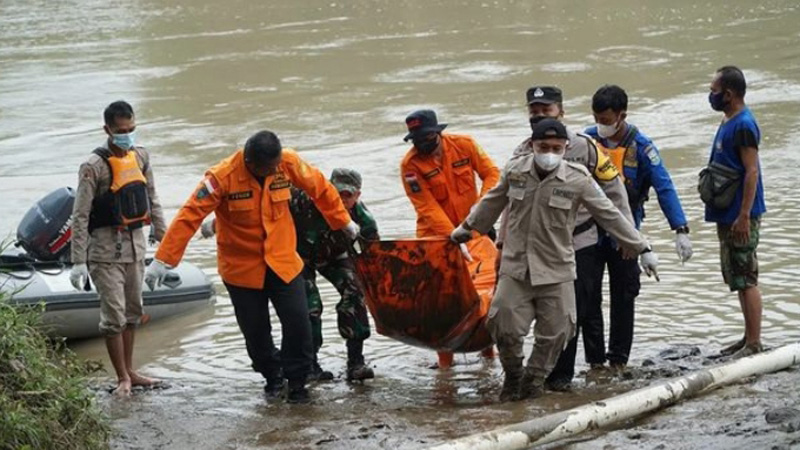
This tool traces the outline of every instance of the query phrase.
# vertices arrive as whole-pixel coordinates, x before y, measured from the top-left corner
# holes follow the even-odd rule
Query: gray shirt
[[[504,169],[499,184],[485,195],[465,221],[469,227],[483,233],[488,232],[504,209],[508,206],[508,227],[503,248],[500,273],[521,280],[528,279],[533,286],[573,281],[576,277],[574,248],[572,232],[577,221],[579,207],[583,206],[592,217],[624,246],[641,252],[649,245],[632,224],[609,199],[585,166],[562,161],[559,167],[541,180],[535,168],[533,152],[512,158]]]
[[[128,263],[142,260],[145,256],[147,243],[142,228],[129,231],[120,231],[114,227],[106,227],[98,228],[89,233],[89,220],[94,199],[108,191],[111,183],[111,174],[107,164],[101,157],[93,153],[79,168],[78,186],[73,208],[71,250],[71,261],[75,264],[90,262],[113,262]],[[140,167],[145,167],[144,175],[146,179],[151,211],[150,214],[155,238],[160,241],[166,230],[166,224],[159,198],[156,192],[153,173],[149,163],[149,154],[143,147],[135,147],[132,151],[136,152]],[[100,147],[108,149],[107,142]]]

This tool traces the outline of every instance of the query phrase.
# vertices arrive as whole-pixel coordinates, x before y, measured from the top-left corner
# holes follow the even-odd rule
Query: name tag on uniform
[[[440,169],[438,168],[435,169],[424,174],[423,173],[423,177],[427,180],[432,178],[440,173]]]
[[[289,180],[276,180],[269,185],[269,189],[272,190],[276,190],[290,188],[291,184]]]
[[[451,167],[456,168],[464,166],[469,165],[470,161],[469,157],[464,159],[460,160],[453,163]]]
[[[561,197],[567,199],[572,200],[576,198],[576,192],[567,190],[560,188],[554,188],[552,192],[552,195],[557,197]]]
[[[252,198],[253,194],[253,190],[248,190],[250,191],[245,191],[232,193],[227,196],[228,200],[242,200]]]

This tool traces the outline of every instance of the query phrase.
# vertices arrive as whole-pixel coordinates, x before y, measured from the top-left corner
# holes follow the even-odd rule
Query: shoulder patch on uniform
[[[206,197],[214,193],[219,187],[219,186],[215,178],[208,175],[201,183],[200,187],[197,190],[195,195],[196,199],[201,200]]]
[[[421,188],[418,181],[416,174],[412,172],[409,172],[403,175],[405,182],[413,193],[417,193],[421,191]]]
[[[432,178],[437,175],[441,172],[439,168],[436,168],[422,175],[427,180]]]
[[[661,159],[659,154],[657,150],[653,145],[648,145],[644,150],[645,155],[647,156],[650,161],[652,165],[656,166],[661,163]]]
[[[612,159],[607,159],[595,170],[595,177],[600,181],[609,181],[615,178],[619,175],[619,171],[611,160]]]

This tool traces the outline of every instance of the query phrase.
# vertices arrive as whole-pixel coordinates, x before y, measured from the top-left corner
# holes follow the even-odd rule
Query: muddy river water
[[[747,98],[764,135],[760,148],[768,210],[764,220],[759,256],[765,306],[764,343],[772,347],[800,340],[800,269],[800,199],[798,183],[800,119],[800,4],[793,0],[731,1],[542,1],[304,0],[261,2],[249,0],[124,0],[116,2],[93,0],[0,0],[0,235],[12,234],[21,216],[36,199],[60,186],[75,185],[78,165],[101,140],[102,109],[113,100],[124,98],[136,107],[140,142],[149,148],[162,201],[170,219],[208,167],[229,154],[253,132],[267,127],[325,172],[342,165],[360,170],[364,179],[363,198],[376,217],[384,237],[413,236],[415,215],[400,185],[399,163],[407,147],[402,141],[405,114],[420,107],[434,107],[452,132],[472,134],[501,166],[529,130],[523,95],[531,84],[556,84],[565,91],[566,124],[578,128],[591,122],[590,98],[602,83],[620,83],[630,95],[630,120],[653,138],[673,176],[691,225],[695,256],[683,266],[677,262],[672,236],[655,200],[650,201],[644,228],[661,259],[661,283],[644,279],[638,306],[632,366],[674,344],[692,344],[709,352],[741,335],[742,323],[737,302],[721,282],[715,229],[704,222],[695,184],[720,118],[707,104],[708,85],[715,69],[728,63],[742,66],[749,82]],[[457,356],[458,367],[444,375],[428,368],[435,355],[377,336],[367,341],[366,354],[378,377],[364,386],[336,382],[315,387],[315,404],[295,408],[263,401],[259,378],[250,368],[225,289],[218,282],[213,241],[192,241],[185,259],[201,266],[218,284],[217,305],[192,315],[143,327],[138,338],[136,359],[147,373],[170,380],[172,389],[138,395],[128,402],[114,402],[99,394],[119,430],[112,445],[125,448],[412,448],[580,404],[624,387],[595,385],[525,404],[502,405],[495,402],[502,375],[498,363],[481,363],[475,355]],[[598,448],[655,447],[683,422],[715,417],[715,400],[708,398],[689,409],[670,413],[650,441],[613,433],[582,444]],[[321,351],[322,364],[341,376],[346,361],[334,318],[335,291],[324,283],[326,345]],[[704,438],[702,426],[684,437],[686,448],[735,447],[758,441],[760,433],[726,434],[728,441]],[[726,394],[744,405],[799,379],[785,374]],[[100,341],[75,344],[80,355],[107,361]],[[773,399],[798,404],[798,394],[790,389]]]

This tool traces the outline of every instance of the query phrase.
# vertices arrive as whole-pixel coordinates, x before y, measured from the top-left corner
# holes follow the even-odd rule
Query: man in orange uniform
[[[410,114],[405,120],[408,132],[403,141],[411,140],[414,146],[407,153],[401,164],[401,174],[405,190],[417,213],[417,237],[447,237],[468,215],[480,198],[497,184],[500,178],[500,171],[483,149],[468,135],[442,134],[447,124],[439,124],[434,110],[419,110]],[[449,352],[439,352],[438,368],[447,369],[452,365],[453,354]],[[481,191],[476,188],[475,172],[482,179]],[[465,245],[461,243],[461,249],[467,259],[471,258]],[[491,347],[483,352],[483,356],[492,357],[493,353]]]
[[[215,212],[219,272],[229,292],[239,327],[243,334],[253,369],[263,375],[267,382],[265,390],[269,397],[277,397],[283,390],[283,378],[288,379],[289,387],[287,401],[291,403],[309,402],[309,394],[305,387],[307,375],[311,368],[313,352],[308,309],[302,276],[303,262],[297,253],[295,227],[289,207],[292,185],[306,192],[334,231],[341,229],[351,238],[356,238],[358,228],[343,205],[337,190],[320,172],[303,161],[294,150],[282,149],[278,136],[268,131],[260,131],[247,140],[245,147],[207,171],[206,176],[172,222],[144,278],[151,288],[162,280],[168,267],[179,263],[190,240],[209,213]],[[267,298],[271,301],[281,323],[282,331],[281,351],[277,351],[272,339]]]

